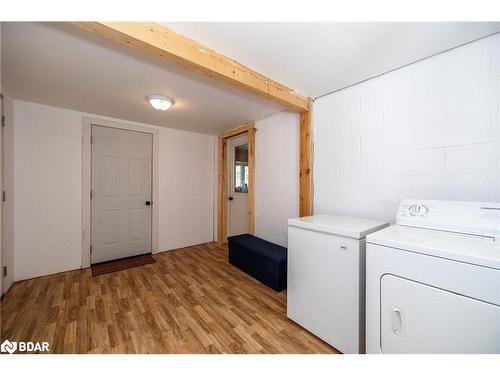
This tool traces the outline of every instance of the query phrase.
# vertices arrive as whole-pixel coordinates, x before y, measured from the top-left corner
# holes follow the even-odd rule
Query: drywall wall
[[[256,153],[255,212],[255,234],[264,239],[283,246],[287,246],[287,220],[298,216],[299,186],[299,115],[294,113],[282,112],[256,122],[255,126],[257,130],[255,149]]]
[[[82,117],[100,118],[100,116],[15,100],[14,108],[15,203],[14,238],[15,276],[17,280],[79,268],[81,264],[82,216],[81,200],[82,142]],[[160,251],[212,241],[212,195],[214,137],[159,127],[159,230],[158,243]]]
[[[399,199],[412,197],[426,199],[493,201],[500,201],[499,180],[499,87],[500,33],[432,57],[317,99],[314,104],[314,204],[316,213],[331,213],[387,220],[393,219]]]
[[[15,185],[14,236],[15,280],[17,280],[79,268],[81,264],[81,238],[82,234],[81,189],[82,152],[81,115],[77,112],[57,109],[15,100],[14,105],[14,181]]]
[[[159,250],[164,251],[213,241],[213,209],[214,153],[215,137],[171,129],[161,128],[160,133],[159,158],[160,167],[159,184]]]

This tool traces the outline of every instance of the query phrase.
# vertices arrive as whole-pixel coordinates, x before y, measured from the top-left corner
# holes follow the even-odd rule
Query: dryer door
[[[492,304],[483,302],[413,281],[391,275],[384,275],[381,280],[381,348],[384,353],[500,353],[500,307]]]

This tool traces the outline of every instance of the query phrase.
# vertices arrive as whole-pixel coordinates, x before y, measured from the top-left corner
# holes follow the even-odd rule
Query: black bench
[[[267,286],[278,292],[286,289],[287,273],[287,248],[274,244],[249,234],[241,234],[243,235],[233,236],[228,238],[228,251],[229,263],[235,266]]]

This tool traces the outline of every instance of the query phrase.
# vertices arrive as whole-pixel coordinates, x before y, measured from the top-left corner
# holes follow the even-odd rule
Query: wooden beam
[[[305,111],[300,113],[300,186],[299,215],[300,217],[312,215],[313,209],[312,198],[312,139],[311,135],[312,131],[311,122],[311,111]]]
[[[262,98],[276,102],[295,112],[309,111],[310,99],[279,83],[270,79],[243,65],[159,24],[142,22],[73,22],[75,26],[151,56],[159,58],[164,61],[178,65],[206,76],[254,94]]]
[[[247,219],[248,233],[251,234],[255,234],[255,134],[256,130],[253,125],[248,131],[248,166],[249,170],[248,177],[248,190],[247,203],[248,215]]]

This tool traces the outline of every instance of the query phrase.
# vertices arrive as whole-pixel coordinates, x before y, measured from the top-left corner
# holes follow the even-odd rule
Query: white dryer
[[[500,203],[492,203],[415,200],[405,200],[400,203],[396,217],[396,224],[367,236],[366,265],[366,353],[500,353]]]

